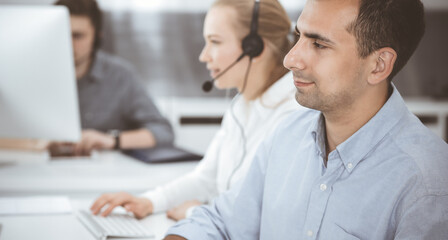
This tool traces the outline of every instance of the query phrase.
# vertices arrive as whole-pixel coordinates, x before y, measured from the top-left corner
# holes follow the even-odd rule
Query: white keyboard
[[[153,238],[154,234],[150,232],[137,220],[131,216],[123,214],[112,214],[106,217],[97,216],[90,213],[84,210],[80,210],[78,216],[80,220],[92,233],[97,239],[107,239],[108,237],[117,238]]]

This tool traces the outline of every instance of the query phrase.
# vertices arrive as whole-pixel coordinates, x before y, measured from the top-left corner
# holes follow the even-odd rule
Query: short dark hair
[[[384,47],[390,47],[397,52],[397,58],[392,71],[388,78],[390,82],[394,76],[403,68],[415,50],[423,35],[425,30],[424,9],[421,0],[360,0],[360,6],[358,15],[354,22],[348,26],[348,31],[352,33],[356,37],[358,46],[358,52],[360,56],[365,58],[373,52]]]
[[[95,31],[94,48],[94,52],[99,49],[101,43],[102,21],[102,13],[96,1],[94,0],[59,0],[53,5],[58,5],[67,7],[70,13],[70,15],[74,15],[85,16],[89,18],[93,26]]]

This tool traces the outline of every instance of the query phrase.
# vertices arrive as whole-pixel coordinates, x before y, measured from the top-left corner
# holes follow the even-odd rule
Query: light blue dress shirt
[[[183,220],[169,230],[167,234],[179,235],[189,239],[234,239],[238,240],[263,239],[448,239],[448,145],[424,126],[407,108],[398,91],[394,88],[392,95],[378,113],[358,131],[329,154],[327,168],[323,163],[325,155],[325,136],[323,115],[319,112],[312,110],[291,115],[260,147],[246,178],[241,184],[222,195],[211,206],[198,208],[190,219]]]

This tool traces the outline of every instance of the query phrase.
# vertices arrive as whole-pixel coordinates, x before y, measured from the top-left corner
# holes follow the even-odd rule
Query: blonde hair
[[[261,0],[260,4],[258,20],[258,33],[266,43],[273,51],[274,55],[274,67],[270,74],[269,79],[257,95],[258,97],[262,94],[283,75],[288,71],[283,65],[283,59],[293,45],[293,42],[290,41],[288,37],[291,27],[291,21],[282,5],[276,0]],[[234,22],[238,35],[242,40],[250,31],[250,26],[252,19],[254,0],[216,0],[212,6],[212,7],[219,7],[223,6],[232,8],[236,11],[237,17]]]

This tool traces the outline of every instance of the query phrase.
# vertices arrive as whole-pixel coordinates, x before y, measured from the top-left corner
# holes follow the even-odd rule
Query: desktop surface
[[[152,188],[192,171],[198,162],[184,162],[153,164],[147,164],[114,151],[99,152],[96,157],[90,160],[73,159],[69,160],[38,160],[34,163],[28,159],[25,163],[7,164],[0,165],[0,197],[43,196],[63,195],[69,197],[72,206],[73,212],[69,214],[27,215],[14,215],[8,216],[0,215],[0,222],[2,229],[0,235],[0,240],[21,240],[36,239],[57,240],[62,239],[73,240],[84,239],[88,240],[95,239],[91,233],[82,224],[77,218],[77,211],[82,209],[87,210],[93,202],[101,193],[110,192],[125,191],[136,194]],[[168,228],[176,222],[167,218],[165,213],[160,213],[145,218],[139,221],[156,235],[155,239],[162,239]],[[29,153],[25,153],[28,158]]]
[[[97,240],[85,226],[81,223],[76,215],[78,210],[88,210],[88,209],[95,198],[71,198],[73,213],[69,214],[37,215],[0,216],[0,222],[2,225],[2,231],[0,234],[0,239],[5,240],[33,240],[37,239],[56,240],[64,239],[65,240],[77,240],[81,239],[86,240]],[[155,237],[149,239],[162,239],[169,227],[176,223],[172,220],[167,218],[164,212],[157,214],[151,215],[139,221],[145,228],[154,233]]]
[[[134,193],[142,192],[160,185],[180,176],[194,169],[198,162],[184,162],[151,164],[147,164],[117,152],[112,151],[98,152],[98,156],[90,160],[82,159],[52,160],[41,161],[36,159],[36,163],[32,163],[29,159],[25,164],[6,164],[0,165],[0,195],[49,194],[98,194],[106,192],[128,191]]]

